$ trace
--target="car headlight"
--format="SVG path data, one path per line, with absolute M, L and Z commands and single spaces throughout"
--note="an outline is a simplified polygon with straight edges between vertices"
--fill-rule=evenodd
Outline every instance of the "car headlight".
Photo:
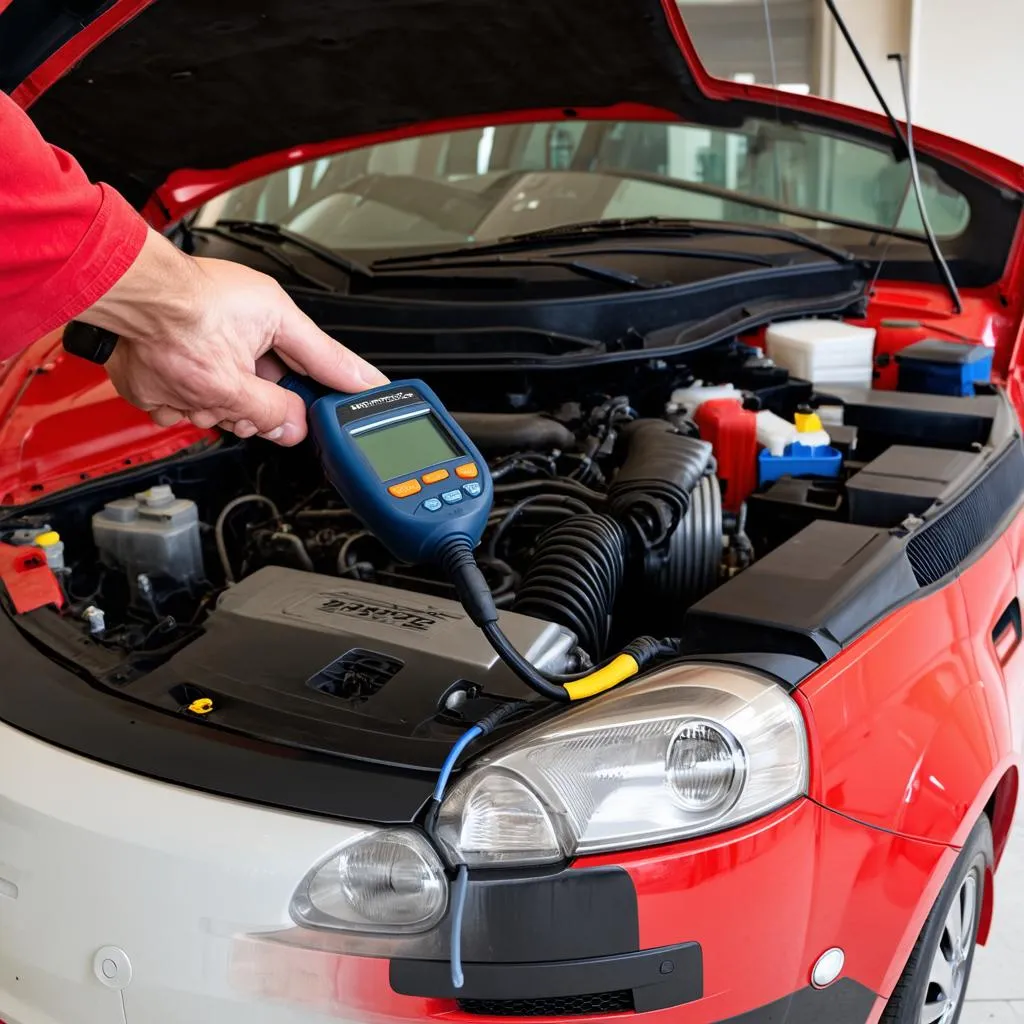
M 437 835 L 454 859 L 474 866 L 553 863 L 575 856 L 662 843 L 716 831 L 760 817 L 807 793 L 808 758 L 804 723 L 797 705 L 778 685 L 752 672 L 713 665 L 674 666 L 559 716 L 513 740 L 477 762 L 451 791 L 439 813 Z
M 299 887 L 292 901 L 291 915 L 300 923 L 316 927 L 387 934 L 423 932 L 430 929 L 443 917 L 447 907 L 448 883 L 438 854 L 420 833 L 410 830 L 387 830 L 364 835 L 337 851 L 310 872 Z

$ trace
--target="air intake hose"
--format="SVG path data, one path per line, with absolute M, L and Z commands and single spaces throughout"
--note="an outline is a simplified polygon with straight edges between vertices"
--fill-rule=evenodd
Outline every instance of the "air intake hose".
M 667 542 L 687 514 L 692 492 L 709 468 L 713 447 L 705 441 L 679 433 L 675 427 L 662 420 L 640 419 L 623 429 L 622 436 L 628 447 L 628 453 L 609 490 L 609 510 L 618 521 L 627 525 L 648 549 L 661 547 Z
M 532 563 L 519 588 L 513 611 L 562 624 L 576 634 L 580 646 L 595 658 L 603 654 L 608 644 L 611 614 L 625 574 L 627 539 L 622 526 L 610 516 L 599 514 L 585 514 L 566 519 L 549 528 L 539 538 Z
M 669 424 L 655 420 L 638 420 L 625 430 L 628 453 L 609 492 L 610 514 L 588 514 L 564 520 L 544 532 L 537 541 L 533 560 L 521 583 L 513 610 L 560 624 L 576 633 L 580 646 L 596 659 L 602 657 L 608 647 L 612 614 L 628 569 L 640 589 L 656 591 L 659 600 L 692 602 L 714 587 L 721 554 L 722 520 L 718 482 L 708 471 L 711 461 L 711 445 L 679 433 Z

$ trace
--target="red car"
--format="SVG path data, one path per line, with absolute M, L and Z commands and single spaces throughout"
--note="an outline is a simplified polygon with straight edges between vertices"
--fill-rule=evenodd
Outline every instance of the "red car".
M 311 317 L 395 378 L 426 379 L 486 458 L 496 500 L 478 555 L 511 642 L 539 669 L 564 674 L 601 661 L 641 634 L 667 638 L 644 677 L 564 711 L 534 698 L 495 655 L 434 567 L 398 562 L 327 485 L 314 453 L 182 426 L 164 430 L 116 397 L 103 371 L 47 336 L 0 369 L 0 1016 L 4 1024 L 288 1024 L 636 1016 L 679 1023 L 956 1022 L 977 942 L 985 942 L 996 905 L 995 877 L 1016 806 L 1021 750 L 1024 449 L 1021 438 L 1022 167 L 960 142 L 826 101 L 711 79 L 702 69 L 672 0 L 375 0 L 85 0 L 76 4 L 0 1 L 0 82 L 93 176 L 114 184 L 187 252 L 242 261 L 276 277 Z M 475 469 L 421 483 L 395 449 L 385 480 L 412 501 L 472 501 Z M 467 752 L 438 806 L 431 799 L 454 744 L 492 711 L 526 704 Z

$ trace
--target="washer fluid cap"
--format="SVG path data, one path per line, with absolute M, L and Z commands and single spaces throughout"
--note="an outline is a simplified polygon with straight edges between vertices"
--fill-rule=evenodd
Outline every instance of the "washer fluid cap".
M 37 535 L 34 542 L 37 546 L 44 547 L 50 547 L 60 543 L 60 535 L 55 531 L 50 531 Z

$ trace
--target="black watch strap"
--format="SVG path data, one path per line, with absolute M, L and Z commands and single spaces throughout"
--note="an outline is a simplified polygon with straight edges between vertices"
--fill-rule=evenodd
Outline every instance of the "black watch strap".
M 78 321 L 71 321 L 65 328 L 63 336 L 63 348 L 70 353 L 98 364 L 104 364 L 113 353 L 119 338 L 114 332 Z

